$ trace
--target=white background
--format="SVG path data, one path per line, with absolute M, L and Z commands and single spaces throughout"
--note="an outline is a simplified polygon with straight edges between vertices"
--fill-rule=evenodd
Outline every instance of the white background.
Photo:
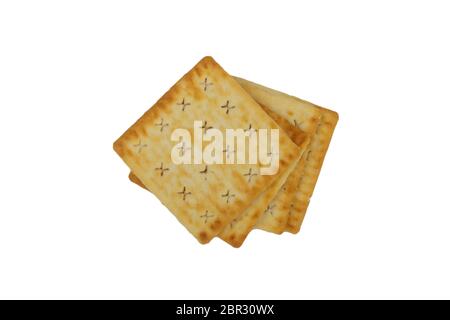
M 450 298 L 450 218 L 449 191 L 450 81 L 449 8 L 446 1 L 312 1 L 308 3 L 271 1 L 1 1 L 0 12 L 0 298 L 416 298 Z M 202 247 L 153 196 L 127 181 L 128 168 L 112 150 L 112 142 L 204 55 L 211 55 L 229 72 L 339 111 L 340 119 L 300 235 L 277 236 L 259 231 L 253 232 L 241 249 L 234 249 L 217 239 Z

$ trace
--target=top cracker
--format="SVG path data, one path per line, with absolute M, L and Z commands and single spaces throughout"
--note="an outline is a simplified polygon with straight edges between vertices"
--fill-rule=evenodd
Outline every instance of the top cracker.
M 298 154 L 299 149 L 289 138 L 236 81 L 229 75 L 210 57 L 205 57 L 185 75 L 150 109 L 114 143 L 114 149 L 144 185 L 159 198 L 162 203 L 169 208 L 179 221 L 202 243 L 207 243 L 215 236 L 231 221 L 240 215 L 252 202 L 261 193 L 280 175 L 285 171 Z M 272 175 L 261 175 L 261 169 L 265 167 L 261 162 L 236 164 L 174 164 L 171 155 L 175 148 L 180 153 L 195 153 L 197 144 L 180 144 L 171 140 L 173 131 L 177 129 L 186 129 L 194 138 L 194 131 L 206 133 L 213 128 L 225 134 L 225 129 L 243 129 L 249 136 L 261 129 L 278 129 L 279 135 L 278 154 L 279 162 L 278 171 Z M 223 157 L 232 156 L 237 146 L 236 141 L 228 145 L 226 140 L 223 144 Z M 207 143 L 203 142 L 202 151 Z

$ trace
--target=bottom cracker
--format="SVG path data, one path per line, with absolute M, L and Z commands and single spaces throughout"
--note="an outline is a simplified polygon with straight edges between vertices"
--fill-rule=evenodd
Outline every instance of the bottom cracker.
M 310 150 L 307 151 L 306 156 L 306 161 L 302 177 L 301 177 L 298 189 L 295 195 L 294 201 L 285 230 L 292 233 L 298 233 L 302 223 L 312 195 L 319 176 L 320 171 L 333 134 L 335 128 L 338 121 L 338 115 L 336 112 L 320 107 L 316 106 L 320 110 L 322 117 L 316 132 L 311 140 Z M 311 103 L 304 101 L 305 105 Z

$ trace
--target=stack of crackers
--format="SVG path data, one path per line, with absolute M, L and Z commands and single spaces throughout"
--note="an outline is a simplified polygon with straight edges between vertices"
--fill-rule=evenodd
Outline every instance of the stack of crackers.
M 153 193 L 174 215 L 199 242 L 204 244 L 217 237 L 236 247 L 240 247 L 253 229 L 259 229 L 278 234 L 285 232 L 295 233 L 299 231 L 317 180 L 338 119 L 337 113 L 300 99 L 230 75 L 212 57 L 205 57 L 187 73 L 114 143 L 114 149 L 131 170 L 130 180 Z M 270 156 L 276 152 L 277 170 L 272 174 L 262 174 L 264 165 L 259 162 L 239 161 L 232 163 L 227 159 L 234 158 L 238 145 L 223 143 L 223 163 L 203 163 L 196 158 L 190 163 L 175 163 L 173 159 L 174 152 L 193 159 L 199 151 L 198 141 L 180 142 L 174 141 L 174 133 L 178 129 L 184 129 L 196 139 L 194 131 L 199 130 L 206 135 L 214 130 L 225 133 L 227 129 L 243 130 L 250 137 L 266 130 L 278 130 L 277 148 L 264 150 Z M 199 153 L 209 146 L 203 141 Z

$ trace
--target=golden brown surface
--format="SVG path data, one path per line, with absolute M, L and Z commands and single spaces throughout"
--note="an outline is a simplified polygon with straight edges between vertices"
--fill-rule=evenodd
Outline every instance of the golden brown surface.
M 171 150 L 174 144 L 170 139 L 170 134 L 174 128 L 184 128 L 192 132 L 193 121 L 198 120 L 223 132 L 228 128 L 248 128 L 250 124 L 254 129 L 279 129 L 278 125 L 269 117 L 244 89 L 210 57 L 206 57 L 184 76 L 148 111 L 114 143 L 114 149 L 121 157 L 144 186 L 157 196 L 160 200 L 193 235 L 202 243 L 206 243 L 221 232 L 231 221 L 239 216 L 253 201 L 260 194 L 281 176 L 298 157 L 299 149 L 281 129 L 280 131 L 279 170 L 277 175 L 259 175 L 260 164 L 211 165 L 206 168 L 204 164 L 174 165 L 170 159 Z M 251 168 L 256 175 L 251 179 L 247 179 L 246 175 Z M 229 191 L 234 196 L 227 202 L 228 197 L 224 197 Z M 226 104 L 233 108 L 223 108 Z

